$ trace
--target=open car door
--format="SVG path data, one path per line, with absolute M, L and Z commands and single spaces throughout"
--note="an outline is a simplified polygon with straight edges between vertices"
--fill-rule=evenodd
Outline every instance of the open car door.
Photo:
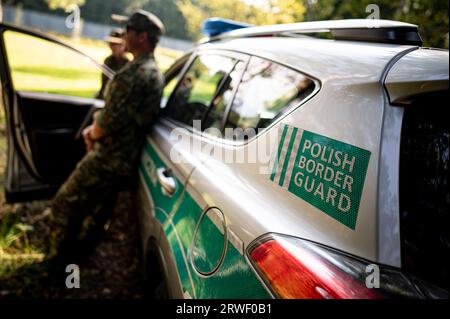
M 26 29 L 0 23 L 0 60 L 1 94 L 5 117 L 7 146 L 7 160 L 4 179 L 5 198 L 7 202 L 26 201 L 51 197 L 72 171 L 85 152 L 84 144 L 80 132 L 90 121 L 94 110 L 104 105 L 103 101 L 94 98 L 101 86 L 101 76 L 103 72 L 109 78 L 113 77 L 113 72 L 71 47 L 52 37 Z

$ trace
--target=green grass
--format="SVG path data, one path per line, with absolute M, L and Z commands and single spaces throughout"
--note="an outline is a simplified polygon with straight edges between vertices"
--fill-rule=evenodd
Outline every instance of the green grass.
M 42 253 L 29 242 L 28 235 L 29 231 L 33 230 L 32 226 L 20 222 L 15 214 L 9 213 L 0 218 L 0 279 L 6 279 L 15 274 L 16 270 L 27 265 L 42 261 L 45 255 Z

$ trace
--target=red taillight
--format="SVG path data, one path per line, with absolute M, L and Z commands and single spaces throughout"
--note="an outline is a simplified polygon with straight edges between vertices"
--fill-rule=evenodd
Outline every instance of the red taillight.
M 250 251 L 251 259 L 277 297 L 292 299 L 364 299 L 383 298 L 387 295 L 380 289 L 366 287 L 364 278 L 365 264 L 360 261 L 351 259 L 347 256 L 340 256 L 337 252 L 325 250 L 321 247 L 308 242 L 296 239 L 279 238 L 267 240 Z

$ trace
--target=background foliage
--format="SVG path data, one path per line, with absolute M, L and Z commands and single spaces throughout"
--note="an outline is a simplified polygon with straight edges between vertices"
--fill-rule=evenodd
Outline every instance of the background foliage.
M 112 1 L 96 0 L 3 0 L 3 3 L 11 5 L 20 5 L 26 8 L 43 12 L 52 12 L 56 14 L 64 14 L 64 8 L 73 3 L 80 4 L 82 16 L 85 20 L 100 23 L 111 24 L 110 16 L 112 13 L 121 14 L 127 14 L 139 7 L 153 12 L 159 16 L 166 25 L 168 36 L 195 40 L 201 37 L 200 28 L 204 18 L 218 16 L 259 25 L 305 21 L 357 18 L 366 18 L 368 14 L 365 10 L 368 4 L 377 4 L 380 8 L 381 19 L 398 20 L 418 24 L 426 46 L 443 47 L 448 48 L 448 41 L 449 25 L 448 20 L 449 0 L 340 0 L 265 0 L 266 6 L 253 6 L 249 0 L 116 0 Z

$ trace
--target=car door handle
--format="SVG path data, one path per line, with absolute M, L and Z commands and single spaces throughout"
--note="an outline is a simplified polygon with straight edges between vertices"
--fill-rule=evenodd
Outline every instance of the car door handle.
M 171 170 L 163 167 L 157 169 L 157 178 L 162 188 L 163 194 L 168 195 L 166 196 L 171 196 L 175 193 L 176 189 L 176 183 L 175 179 Z

